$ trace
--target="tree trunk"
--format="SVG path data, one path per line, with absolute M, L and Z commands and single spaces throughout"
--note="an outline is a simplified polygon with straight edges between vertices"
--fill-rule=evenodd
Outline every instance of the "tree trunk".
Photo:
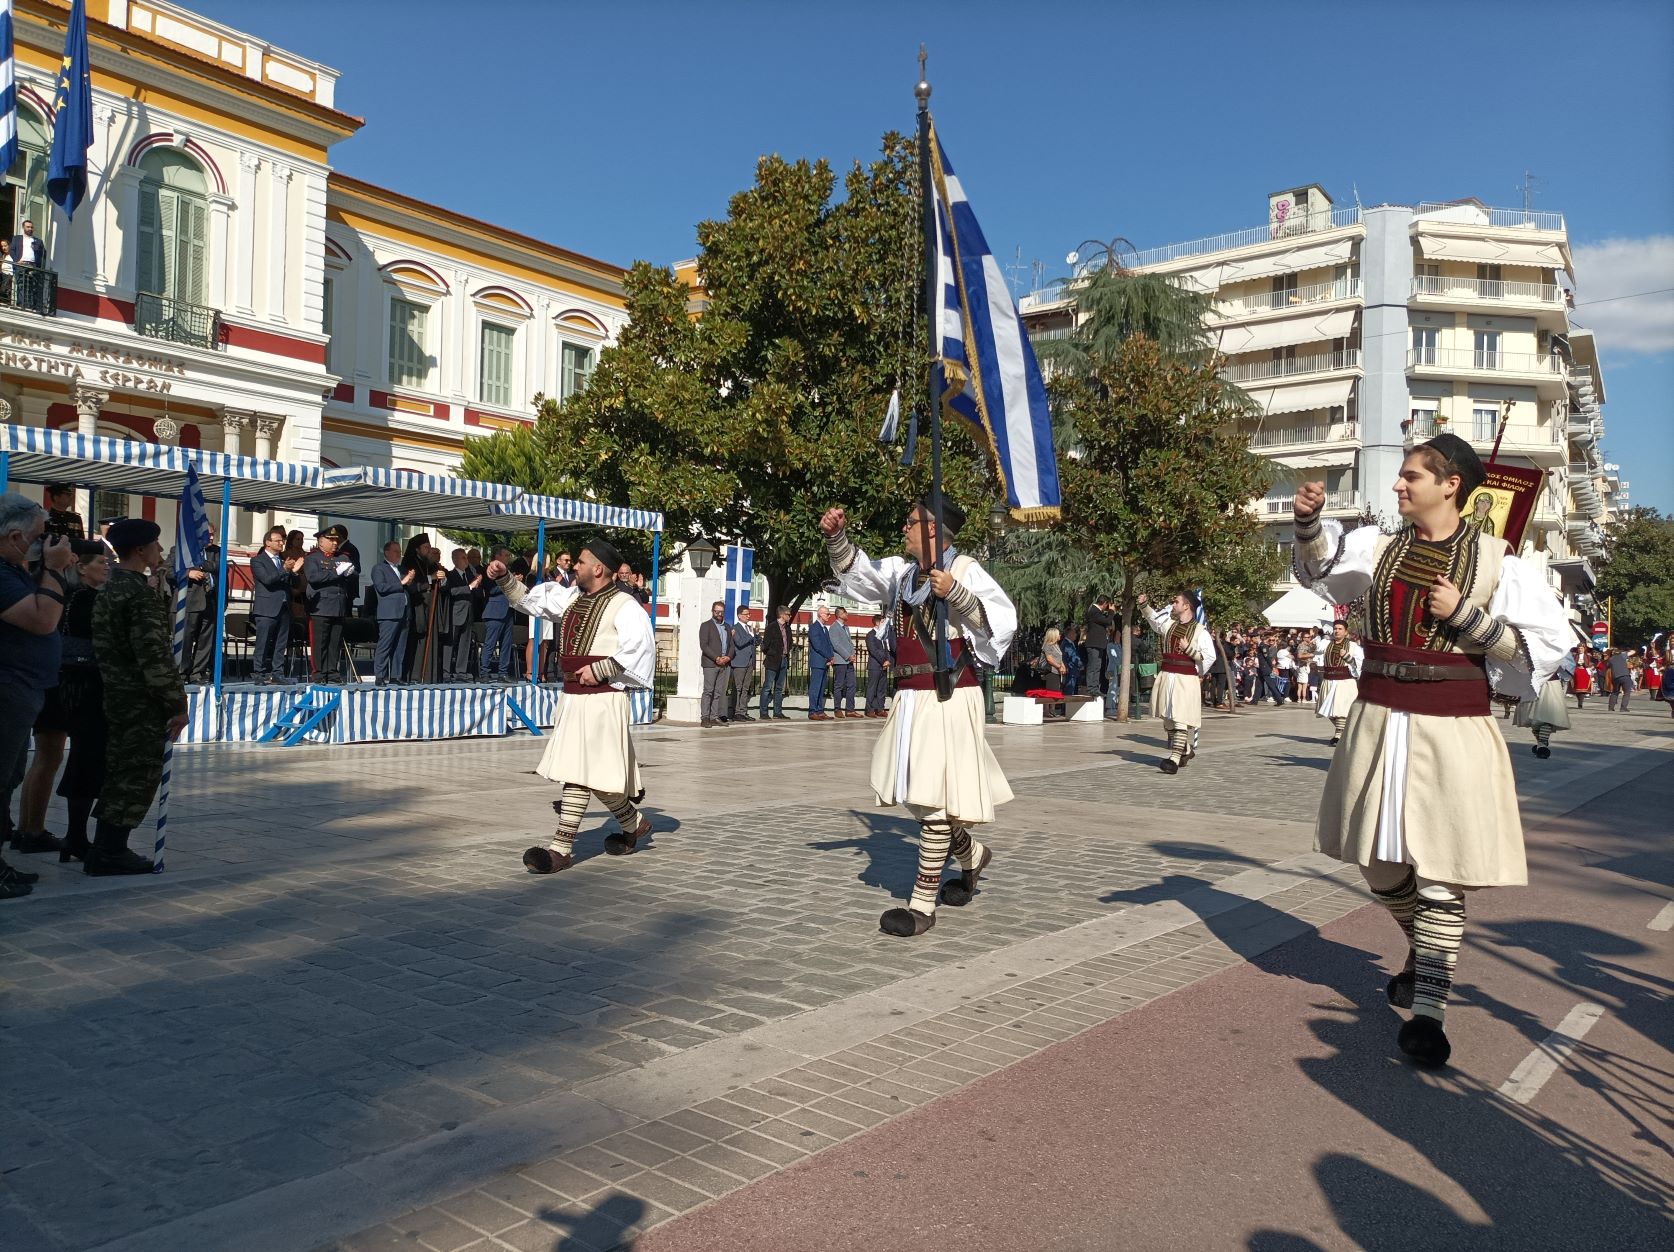
M 1131 571 L 1124 569 L 1121 599 L 1121 611 L 1117 629 L 1121 647 L 1121 662 L 1117 719 L 1120 724 L 1130 721 L 1130 700 L 1133 658 L 1133 637 L 1130 627 L 1134 609 L 1133 577 Z

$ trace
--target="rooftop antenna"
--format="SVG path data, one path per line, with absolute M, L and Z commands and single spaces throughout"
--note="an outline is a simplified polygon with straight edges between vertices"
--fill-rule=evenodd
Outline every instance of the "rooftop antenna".
M 1021 249 L 1020 245 L 1015 248 L 1014 260 L 1007 264 L 1008 282 L 1014 302 L 1018 299 L 1020 277 L 1025 267 L 1021 260 Z
M 1357 182 L 1351 182 L 1351 188 L 1355 204 L 1357 211 L 1363 207 L 1358 192 Z
M 1523 200 L 1523 210 L 1526 220 L 1532 220 L 1532 203 L 1534 192 L 1534 185 L 1541 180 L 1526 170 L 1524 179 L 1521 185 Z

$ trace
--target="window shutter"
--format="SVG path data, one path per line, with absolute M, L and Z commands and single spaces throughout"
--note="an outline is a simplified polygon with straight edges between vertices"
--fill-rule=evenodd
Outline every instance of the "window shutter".
M 204 305 L 206 286 L 207 241 L 207 206 L 196 199 L 180 196 L 179 200 L 180 214 L 179 224 L 181 257 L 177 298 L 196 305 Z
M 157 286 L 153 289 L 156 293 L 173 298 L 177 297 L 180 278 L 178 270 L 178 236 L 179 196 L 168 188 L 157 188 L 160 243 L 156 253 L 159 260 L 156 276 Z
M 159 189 L 153 184 L 142 184 L 139 195 L 138 266 L 136 280 L 138 291 L 160 293 L 160 268 L 157 257 L 161 246 Z

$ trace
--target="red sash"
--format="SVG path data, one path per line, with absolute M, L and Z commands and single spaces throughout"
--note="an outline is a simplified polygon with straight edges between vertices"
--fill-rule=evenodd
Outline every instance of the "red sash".
M 1196 663 L 1189 658 L 1178 656 L 1174 654 L 1165 654 L 1158 665 L 1162 672 L 1200 677 Z
M 561 652 L 559 660 L 564 682 L 564 691 L 566 695 L 589 695 L 613 692 L 619 690 L 608 684 L 596 685 L 584 684 L 574 677 L 584 668 L 592 663 L 611 659 L 604 656 L 566 654 Z
M 917 638 L 898 637 L 895 687 L 899 690 L 934 690 L 935 676 L 929 665 L 929 652 Z M 980 686 L 974 666 L 967 665 L 960 669 L 955 684 L 956 688 Z M 956 638 L 949 641 L 951 657 L 956 663 L 963 654 L 966 646 L 964 640 Z
M 1403 647 L 1365 642 L 1366 665 L 1358 682 L 1359 699 L 1398 711 L 1436 716 L 1461 717 L 1489 716 L 1491 711 L 1489 689 L 1483 656 Z M 1389 665 L 1403 664 L 1477 671 L 1467 678 L 1423 681 L 1404 681 L 1396 676 L 1370 673 L 1374 662 Z
M 1354 674 L 1348 666 L 1324 666 L 1321 670 L 1321 675 L 1324 680 L 1331 681 L 1353 680 Z

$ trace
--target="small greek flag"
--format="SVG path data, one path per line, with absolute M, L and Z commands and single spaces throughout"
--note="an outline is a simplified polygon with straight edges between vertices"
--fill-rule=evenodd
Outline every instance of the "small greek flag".
M 934 368 L 940 370 L 945 411 L 969 423 L 987 450 L 1012 516 L 1022 521 L 1051 520 L 1059 515 L 1061 497 L 1047 397 L 1038 363 L 1001 270 L 991 253 L 932 123 L 930 152 L 938 229 L 934 244 L 939 277 L 933 334 L 940 340 Z
M 18 142 L 13 25 L 13 0 L 0 0 L 0 175 L 11 168 L 18 155 Z
M 745 546 L 729 545 L 724 549 L 724 595 L 726 621 L 736 623 L 740 612 L 749 606 L 753 581 L 753 549 Z
M 1207 626 L 1207 614 L 1203 588 L 1197 588 L 1195 593 L 1197 605 L 1194 616 L 1197 623 Z

